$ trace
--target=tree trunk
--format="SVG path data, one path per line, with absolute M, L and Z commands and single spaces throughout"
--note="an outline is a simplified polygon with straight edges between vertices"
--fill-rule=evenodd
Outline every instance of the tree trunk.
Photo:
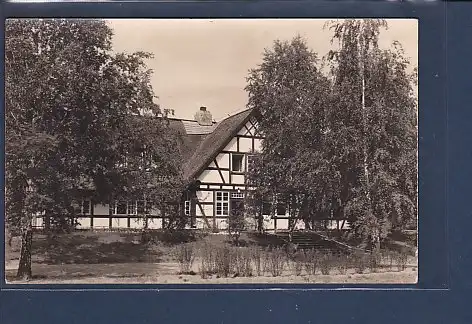
M 364 30 L 363 32 L 364 22 L 361 22 L 359 34 L 359 66 L 361 77 L 361 90 L 362 94 L 361 99 L 362 118 L 363 154 L 364 182 L 365 192 L 367 203 L 367 213 L 368 217 L 374 217 L 370 192 L 370 179 L 368 161 L 368 121 L 365 100 L 365 94 L 366 90 L 365 81 L 365 55 Z M 378 225 L 376 228 L 372 228 L 370 237 L 374 248 L 378 253 L 380 249 L 380 235 Z
M 20 257 L 19 266 L 17 274 L 18 279 L 28 280 L 32 278 L 31 257 L 32 253 L 31 248 L 32 250 L 32 240 L 33 234 L 31 221 L 26 228 L 22 229 L 22 241 Z
M 263 233 L 263 219 L 262 204 L 261 206 L 258 210 L 257 221 L 257 230 L 259 233 Z

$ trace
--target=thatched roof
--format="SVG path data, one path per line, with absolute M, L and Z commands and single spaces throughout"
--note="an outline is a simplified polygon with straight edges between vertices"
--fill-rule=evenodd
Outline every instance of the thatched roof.
M 251 116 L 252 110 L 248 109 L 227 118 L 210 126 L 205 126 L 199 125 L 197 121 L 172 118 L 168 118 L 169 126 L 177 136 L 177 140 L 180 151 L 182 155 L 182 166 L 184 178 L 190 183 L 205 169 L 218 154 L 232 139 Z M 92 179 L 87 179 L 83 185 L 84 189 L 95 189 Z
M 211 133 L 205 136 L 194 150 L 189 159 L 185 163 L 183 167 L 184 178 L 190 181 L 197 177 L 218 154 L 231 140 L 236 135 L 239 130 L 248 120 L 251 114 L 252 110 L 248 109 L 225 119 L 219 122 Z

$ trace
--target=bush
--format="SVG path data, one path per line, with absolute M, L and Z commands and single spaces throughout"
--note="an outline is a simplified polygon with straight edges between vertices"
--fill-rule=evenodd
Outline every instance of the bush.
M 203 279 L 207 278 L 207 276 L 216 272 L 215 268 L 215 250 L 212 246 L 207 243 L 203 244 L 200 250 L 200 259 L 201 263 L 200 266 L 199 271 Z
M 269 263 L 270 273 L 275 277 L 282 275 L 283 272 L 286 259 L 286 254 L 283 248 L 278 247 L 273 249 L 268 253 L 269 259 Z
M 227 277 L 232 273 L 234 265 L 234 254 L 231 248 L 230 247 L 225 245 L 225 246 L 217 248 L 216 250 L 215 259 L 215 270 L 218 275 L 225 277 Z
M 364 273 L 367 267 L 369 257 L 365 252 L 358 250 L 354 252 L 353 257 L 353 265 L 355 269 L 356 273 L 360 274 Z
M 350 255 L 347 255 L 343 253 L 339 254 L 337 254 L 337 255 L 333 257 L 335 258 L 334 262 L 339 274 L 344 275 L 347 273 L 348 268 L 351 264 L 351 259 Z
M 396 264 L 398 271 L 402 271 L 406 269 L 406 266 L 408 258 L 408 254 L 406 251 L 396 252 Z
M 303 273 L 302 272 L 304 265 L 304 256 L 302 253 L 298 252 L 293 256 L 293 260 L 290 262 L 291 268 L 292 270 L 294 275 L 299 276 Z
M 318 252 L 313 249 L 311 250 L 306 250 L 304 253 L 304 264 L 305 270 L 308 275 L 315 275 L 317 271 L 319 263 L 319 258 L 320 256 Z
M 235 262 L 235 271 L 237 275 L 248 277 L 253 275 L 252 260 L 250 250 L 246 249 L 240 249 L 236 248 L 238 249 L 233 249 L 234 258 Z
M 193 244 L 187 243 L 188 244 L 183 244 L 177 247 L 175 251 L 175 255 L 180 267 L 180 273 L 190 273 L 193 263 L 195 259 L 195 247 Z
M 373 252 L 368 256 L 368 266 L 371 272 L 377 272 L 380 265 L 381 260 L 381 256 L 379 253 Z
M 263 263 L 262 265 L 263 259 L 263 251 L 262 249 L 258 247 L 255 247 L 251 249 L 251 256 L 254 263 L 255 269 L 257 276 L 262 276 L 264 271 L 263 270 Z
M 333 267 L 333 262 L 334 258 L 332 254 L 328 252 L 329 253 L 325 253 L 319 258 L 320 262 L 320 269 L 322 274 L 325 275 L 329 275 L 332 267 Z

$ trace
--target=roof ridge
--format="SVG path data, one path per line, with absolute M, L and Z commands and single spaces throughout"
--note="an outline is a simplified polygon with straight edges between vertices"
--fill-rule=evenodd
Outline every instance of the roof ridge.
M 218 124 L 223 121 L 229 118 L 236 116 L 240 114 L 248 111 L 254 109 L 252 108 L 247 108 L 243 110 L 232 115 L 227 116 L 223 119 L 217 122 L 217 124 Z

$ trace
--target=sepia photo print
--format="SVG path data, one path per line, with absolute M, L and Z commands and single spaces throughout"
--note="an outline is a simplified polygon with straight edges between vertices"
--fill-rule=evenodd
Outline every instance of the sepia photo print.
M 416 283 L 418 271 L 417 233 L 418 229 L 418 156 L 417 133 L 418 105 L 418 21 L 414 19 L 89 19 L 8 19 L 5 31 L 5 270 L 7 283 L 24 284 L 146 283 L 151 284 L 231 284 Z

